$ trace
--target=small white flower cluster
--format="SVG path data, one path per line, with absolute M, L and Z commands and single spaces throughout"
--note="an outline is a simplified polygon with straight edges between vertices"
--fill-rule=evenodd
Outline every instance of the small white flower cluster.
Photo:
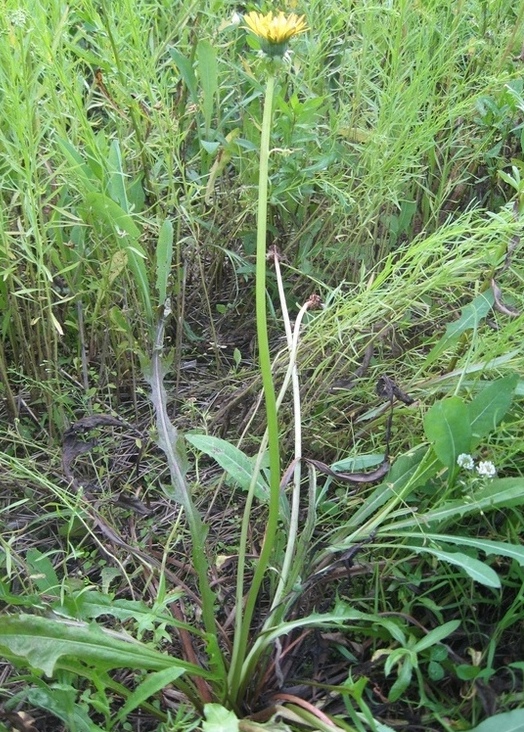
M 491 478 L 495 477 L 497 473 L 495 466 L 491 461 L 480 461 L 476 467 L 476 471 L 479 476 Z M 475 469 L 475 462 L 473 458 L 470 454 L 462 453 L 457 458 L 457 463 L 460 467 L 470 471 Z
M 9 16 L 9 20 L 13 26 L 18 27 L 22 27 L 26 24 L 28 17 L 27 13 L 23 8 L 18 8 L 12 12 Z
M 494 465 L 491 461 L 481 461 L 477 466 L 476 470 L 479 475 L 487 477 L 492 478 L 496 475 L 496 469 Z
M 470 454 L 462 453 L 457 458 L 457 462 L 458 466 L 467 470 L 473 470 L 475 465 L 473 458 Z

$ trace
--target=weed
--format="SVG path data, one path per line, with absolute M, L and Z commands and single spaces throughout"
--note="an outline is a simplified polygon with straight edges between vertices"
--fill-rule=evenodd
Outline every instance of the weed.
M 1 19 L 2 157 L 0 375 L 7 413 L 0 463 L 3 493 L 1 650 L 12 674 L 3 683 L 3 721 L 20 729 L 25 707 L 53 717 L 68 729 L 241 729 L 389 730 L 395 717 L 412 728 L 470 727 L 497 710 L 487 687 L 499 688 L 497 726 L 520 723 L 521 657 L 517 631 L 522 609 L 522 446 L 521 384 L 522 275 L 517 254 L 522 224 L 522 87 L 520 79 L 523 10 L 506 1 L 364 3 L 345 5 L 316 2 L 282 16 L 277 6 L 245 13 L 249 34 L 234 21 L 230 2 L 168 4 L 162 0 L 76 1 L 67 7 L 54 2 L 7 5 Z M 266 51 L 264 63 L 245 48 Z

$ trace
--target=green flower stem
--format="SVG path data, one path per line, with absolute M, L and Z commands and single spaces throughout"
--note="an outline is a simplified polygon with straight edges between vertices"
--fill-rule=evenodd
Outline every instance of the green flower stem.
M 269 164 L 270 139 L 275 82 L 275 75 L 270 70 L 267 82 L 261 133 L 257 222 L 256 283 L 256 315 L 259 361 L 265 399 L 270 473 L 270 494 L 267 526 L 262 548 L 247 597 L 243 613 L 240 604 L 242 599 L 237 596 L 237 624 L 229 680 L 230 694 L 234 697 L 240 687 L 242 667 L 246 652 L 252 619 L 261 584 L 269 564 L 275 541 L 279 517 L 280 481 L 280 455 L 277 407 L 272 373 L 267 323 L 266 278 L 268 172 Z
M 244 662 L 241 676 L 242 682 L 240 689 L 241 695 L 245 691 L 245 687 L 252 675 L 261 656 L 271 641 L 266 633 L 271 627 L 281 622 L 287 606 L 282 600 L 284 592 L 289 592 L 298 572 L 300 572 L 300 559 L 296 557 L 295 548 L 298 532 L 298 512 L 300 493 L 300 472 L 296 469 L 300 467 L 300 460 L 296 460 L 301 454 L 301 433 L 300 428 L 295 435 L 296 466 L 293 472 L 294 476 L 290 522 L 287 532 L 288 536 L 284 560 L 280 574 L 280 580 L 271 604 L 271 608 L 264 623 L 262 632 L 258 635 Z M 293 381 L 293 397 L 296 410 L 294 415 L 300 422 L 300 402 L 298 392 L 298 373 L 294 379 L 296 371 L 296 361 L 300 331 L 302 320 L 311 303 L 307 302 L 299 311 L 295 323 L 291 341 L 288 345 L 289 353 L 289 364 L 277 402 L 277 408 L 279 407 L 292 379 Z M 309 520 L 303 530 L 307 537 L 310 533 L 308 526 Z M 309 498 L 314 503 L 313 496 Z

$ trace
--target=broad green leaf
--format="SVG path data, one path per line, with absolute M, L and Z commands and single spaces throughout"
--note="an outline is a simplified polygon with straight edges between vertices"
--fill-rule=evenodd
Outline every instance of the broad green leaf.
M 102 181 L 96 176 L 91 168 L 85 161 L 83 157 L 69 141 L 58 137 L 55 141 L 66 159 L 68 164 L 68 170 L 78 176 L 80 187 L 83 193 L 99 190 Z
M 109 149 L 111 138 L 102 131 L 99 131 L 94 140 L 85 142 L 84 154 L 87 164 L 97 178 L 105 185 L 107 177 L 107 160 L 109 153 Z
M 347 626 L 349 622 L 358 624 L 362 622 L 371 623 L 377 623 L 382 626 L 384 618 L 377 614 L 363 612 L 353 608 L 348 604 L 342 601 L 338 601 L 333 612 L 327 613 L 313 613 L 307 616 L 298 618 L 294 620 L 283 622 L 276 626 L 268 629 L 264 635 L 264 640 L 268 644 L 277 638 L 287 634 L 296 629 L 306 627 L 328 627 Z
M 453 620 L 433 629 L 419 641 L 415 645 L 413 649 L 414 652 L 418 653 L 438 643 L 455 631 L 460 626 L 461 622 L 460 620 Z
M 428 665 L 428 675 L 431 681 L 436 682 L 440 681 L 445 677 L 446 673 L 443 667 L 439 662 L 435 661 L 430 661 Z
M 212 141 L 201 139 L 200 143 L 203 149 L 211 155 L 214 155 L 220 147 L 221 144 L 220 141 Z
M 114 201 L 122 208 L 124 212 L 129 213 L 130 209 L 128 201 L 126 186 L 126 177 L 123 169 L 123 165 L 120 147 L 117 140 L 113 140 L 110 146 L 108 160 L 109 176 L 108 191 L 110 197 Z
M 472 432 L 472 447 L 478 445 L 483 438 L 492 432 L 504 417 L 510 407 L 519 378 L 516 373 L 494 381 L 483 388 L 480 392 L 467 406 L 469 420 Z
M 386 629 L 393 639 L 397 641 L 401 646 L 405 646 L 407 643 L 407 639 L 403 629 L 397 622 L 396 619 L 390 619 L 382 616 L 380 621 L 378 624 L 385 629 Z
M 149 674 L 136 688 L 130 695 L 123 706 L 121 707 L 116 716 L 116 721 L 122 721 L 135 709 L 143 704 L 149 698 L 167 686 L 172 683 L 184 673 L 183 669 L 174 665 L 172 668 L 168 668 Z
M 126 635 L 103 629 L 96 625 L 21 614 L 16 616 L 4 616 L 0 625 L 0 654 L 9 660 L 24 659 L 32 667 L 38 669 L 51 676 L 61 660 L 78 661 L 104 671 L 116 668 L 126 668 L 156 671 L 178 667 L 199 676 L 209 677 L 209 674 L 198 667 L 168 656 Z
M 79 732 L 105 732 L 102 728 L 95 724 L 89 717 L 85 709 L 75 702 L 79 692 L 72 687 L 60 688 L 57 684 L 51 688 L 41 680 L 38 687 L 31 687 L 23 692 L 30 705 L 47 711 L 64 722 L 67 729 Z
M 0 579 L 0 602 L 15 606 L 25 606 L 32 609 L 42 609 L 45 605 L 40 595 L 41 594 L 32 594 L 28 592 L 20 593 L 16 590 L 13 593 L 8 582 Z
M 30 570 L 30 578 L 41 593 L 49 593 L 55 595 L 59 594 L 59 589 L 61 585 L 49 557 L 39 551 L 35 548 L 30 548 L 26 554 L 26 560 Z
M 485 720 L 480 724 L 469 731 L 471 732 L 524 732 L 524 709 L 517 709 L 515 710 L 495 715 Z
M 374 454 L 359 455 L 342 459 L 334 463 L 330 466 L 332 471 L 339 472 L 353 472 L 367 469 L 383 463 L 385 458 L 384 453 L 372 453 Z
M 362 505 L 349 519 L 344 529 L 351 529 L 358 528 L 370 516 L 388 501 L 398 495 L 399 490 L 409 484 L 413 479 L 428 453 L 428 448 L 424 446 L 403 455 L 395 460 L 389 473 L 387 482 L 380 484 L 371 494 Z M 419 481 L 414 481 L 413 489 L 417 487 Z
M 496 588 L 500 588 L 501 584 L 500 579 L 495 571 L 490 567 L 481 561 L 460 552 L 447 552 L 435 547 L 406 545 L 404 549 L 412 551 L 416 553 L 428 553 L 440 560 L 461 568 L 474 580 L 486 586 Z
M 239 728 L 239 721 L 234 712 L 228 710 L 220 704 L 214 703 L 209 703 L 204 706 L 204 713 L 206 718 L 202 725 L 203 732 L 238 732 Z
M 104 223 L 114 233 L 115 239 L 119 244 L 122 250 L 126 252 L 129 266 L 144 307 L 146 316 L 151 323 L 153 319 L 145 252 L 139 242 L 140 230 L 129 213 L 125 212 L 120 205 L 102 193 L 92 192 L 87 194 L 85 198 L 86 210 L 86 219 L 90 222 L 95 221 Z
M 520 396 L 524 396 L 524 380 L 520 379 L 517 384 L 515 390 L 515 395 Z
M 376 732 L 394 732 L 393 728 L 389 727 L 389 726 L 375 720 L 374 719 L 374 723 L 376 728 Z
M 196 52 L 198 63 L 198 71 L 203 95 L 202 106 L 205 124 L 206 136 L 209 135 L 215 104 L 215 99 L 218 93 L 218 74 L 216 54 L 216 50 L 208 40 L 202 38 L 197 45 Z
M 467 681 L 472 681 L 478 678 L 482 671 L 482 667 L 466 664 L 458 664 L 455 668 L 455 672 L 457 676 L 460 680 Z
M 423 514 L 416 514 L 411 518 L 399 520 L 378 529 L 377 534 L 384 535 L 396 535 L 398 531 L 409 528 L 441 523 L 449 521 L 454 522 L 466 515 L 479 513 L 501 508 L 520 506 L 524 503 L 524 478 L 505 478 L 491 480 L 487 486 L 475 492 L 471 498 L 462 498 L 444 503 L 441 507 Z
M 133 275 L 134 281 L 143 305 L 146 317 L 151 324 L 153 320 L 153 316 L 150 296 L 149 283 L 145 259 L 142 255 L 141 249 L 138 251 L 136 245 L 126 247 L 129 266 Z
M 471 449 L 471 431 L 467 407 L 459 397 L 451 397 L 435 403 L 426 414 L 424 420 L 424 427 L 427 438 L 433 445 L 435 453 L 444 466 L 452 471 L 457 465 L 457 457 L 462 453 L 469 453 Z
M 382 652 L 387 657 L 384 666 L 384 675 L 388 677 L 396 665 L 400 669 L 401 665 L 409 664 L 413 667 L 413 662 L 416 661 L 416 657 L 412 650 L 401 647 L 396 649 L 386 650 Z M 376 656 L 380 657 L 381 652 L 379 651 Z
M 126 183 L 126 190 L 130 208 L 135 214 L 143 213 L 146 196 L 143 185 L 143 173 L 140 173 L 131 180 Z
M 173 254 L 173 225 L 171 219 L 165 219 L 160 228 L 156 252 L 156 286 L 158 294 L 159 305 L 163 306 L 166 300 L 167 292 L 167 287 L 169 279 Z
M 188 624 L 177 620 L 168 612 L 164 613 L 161 609 L 150 608 L 145 602 L 138 600 L 115 599 L 108 595 L 97 591 L 89 590 L 73 595 L 66 595 L 61 602 L 52 606 L 54 610 L 64 615 L 69 614 L 71 618 L 86 620 L 95 620 L 101 616 L 112 616 L 122 621 L 133 619 L 141 626 L 145 628 L 152 628 L 155 624 L 168 623 L 174 627 L 181 628 L 197 635 L 201 635 L 201 631 Z M 176 593 L 169 596 L 174 600 L 183 593 Z
M 126 250 L 118 250 L 113 254 L 109 263 L 104 269 L 105 270 L 104 275 L 110 285 L 119 277 L 128 265 L 128 256 Z
M 428 534 L 424 532 L 424 539 L 462 546 L 468 546 L 483 551 L 487 556 L 491 555 L 504 556 L 511 559 L 515 559 L 520 566 L 524 566 L 524 546 L 472 537 L 447 534 Z M 404 536 L 413 538 L 418 535 L 414 533 L 397 533 L 397 537 Z
M 237 147 L 235 140 L 241 132 L 240 128 L 235 128 L 225 137 L 225 143 L 216 158 L 210 170 L 208 181 L 206 186 L 205 201 L 207 205 L 211 205 L 216 181 L 230 162 L 234 151 Z M 209 152 L 211 151 L 209 143 L 201 139 L 201 145 Z
M 85 204 L 95 217 L 97 221 L 103 222 L 114 230 L 119 230 L 128 234 L 136 243 L 139 239 L 141 233 L 132 216 L 127 212 L 115 201 L 105 194 L 96 191 L 87 194 L 85 197 Z
M 481 321 L 488 314 L 492 307 L 494 302 L 494 297 L 492 289 L 489 289 L 477 296 L 473 301 L 462 308 L 460 318 L 447 325 L 445 333 L 441 339 L 433 348 L 428 355 L 424 364 L 423 369 L 425 369 L 442 355 L 447 350 L 454 346 L 462 334 L 469 330 L 476 329 Z
M 251 458 L 245 455 L 239 448 L 225 440 L 209 435 L 186 434 L 184 438 L 199 450 L 212 457 L 239 487 L 244 491 L 248 491 L 251 484 L 256 458 Z M 260 473 L 256 479 L 254 490 L 255 497 L 266 505 L 269 501 L 270 490 L 269 486 Z M 281 507 L 286 517 L 290 514 L 286 498 L 282 493 L 281 500 Z
M 170 47 L 169 52 L 178 69 L 183 80 L 187 87 L 191 97 L 191 99 L 194 104 L 198 104 L 198 99 L 197 82 L 191 61 L 176 49 L 172 47 Z
M 422 445 L 407 453 L 395 460 L 388 475 L 388 479 L 386 484 L 392 487 L 396 493 L 408 486 L 412 490 L 424 484 L 432 477 L 436 474 L 439 464 L 433 450 L 426 445 Z M 402 493 L 404 498 L 409 494 Z
M 388 694 L 388 700 L 391 702 L 397 701 L 408 687 L 411 681 L 413 669 L 413 665 L 406 657 L 399 667 L 398 675 Z
M 128 321 L 124 316 L 122 312 L 118 306 L 113 306 L 109 312 L 109 319 L 111 327 L 115 329 L 116 332 L 121 331 L 119 332 L 125 333 L 128 337 L 132 338 L 132 330 Z

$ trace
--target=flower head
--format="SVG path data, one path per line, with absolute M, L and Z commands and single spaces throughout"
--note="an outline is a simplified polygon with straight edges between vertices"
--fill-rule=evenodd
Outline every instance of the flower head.
M 28 18 L 28 14 L 25 10 L 21 8 L 16 8 L 9 16 L 9 20 L 13 26 L 17 27 L 21 27 L 25 26 Z
M 270 57 L 279 56 L 283 56 L 287 49 L 288 41 L 294 36 L 306 31 L 307 28 L 304 16 L 299 16 L 294 13 L 287 15 L 281 11 L 275 15 L 271 12 L 265 15 L 256 11 L 252 11 L 244 16 L 245 27 L 256 35 L 260 39 L 263 51 Z
M 477 466 L 476 470 L 479 475 L 491 478 L 495 477 L 497 473 L 495 465 L 490 461 L 481 461 Z
M 470 454 L 462 453 L 457 457 L 457 464 L 461 467 L 467 470 L 473 470 L 475 464 L 473 458 Z

